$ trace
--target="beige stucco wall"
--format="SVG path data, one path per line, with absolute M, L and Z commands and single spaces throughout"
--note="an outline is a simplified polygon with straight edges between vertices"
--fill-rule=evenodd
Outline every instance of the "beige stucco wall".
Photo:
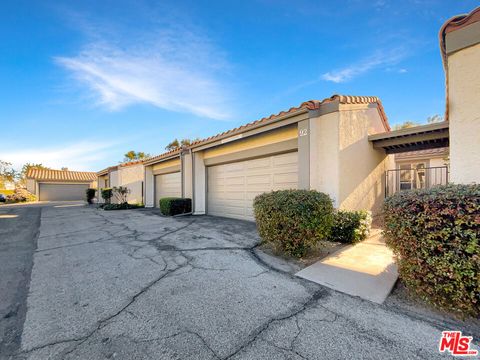
M 204 152 L 199 152 L 193 153 L 193 197 L 193 210 L 194 214 L 202 215 L 206 213 L 206 167 L 204 163 Z
M 296 125 L 293 125 L 282 128 L 259 135 L 250 137 L 242 140 L 239 140 L 210 149 L 204 150 L 204 159 L 208 159 L 219 156 L 230 154 L 241 151 L 255 148 L 263 146 L 282 142 L 288 140 L 297 138 L 298 134 Z
M 350 110 L 346 109 L 339 112 L 339 150 L 338 158 L 339 192 L 338 205 L 340 209 L 357 210 L 365 209 L 370 210 L 375 214 L 380 212 L 384 197 L 385 182 L 384 176 L 389 164 L 387 156 L 382 149 L 374 149 L 372 144 L 368 141 L 368 136 L 386 130 L 376 108 Z
M 339 120 L 339 112 L 333 112 L 328 114 L 316 117 L 310 118 L 310 188 L 328 194 L 333 199 L 335 206 L 339 206 L 339 184 L 338 180 L 339 174 L 339 168 L 338 164 L 339 158 L 339 154 L 338 150 L 339 144 L 339 130 L 338 126 Z
M 391 162 L 391 158 L 387 156 L 383 150 L 376 150 L 368 140 L 368 135 L 386 131 L 377 109 L 373 108 L 341 105 L 340 110 L 310 119 L 310 188 L 326 193 L 333 199 L 335 207 L 350 210 L 357 210 L 364 209 L 371 210 L 374 214 L 380 212 L 384 197 L 384 175 L 386 170 Z
M 192 154 L 190 153 L 186 153 L 182 155 L 182 171 L 183 193 L 183 197 L 191 199 L 193 195 L 193 191 L 192 166 Z
M 29 193 L 37 194 L 37 190 L 36 181 L 33 179 L 26 179 L 26 185 L 27 191 L 31 192 Z
M 153 171 L 158 170 L 164 169 L 169 167 L 176 166 L 181 164 L 180 158 L 177 158 L 169 160 L 153 165 Z
M 451 181 L 455 183 L 462 183 L 466 184 L 475 182 L 480 184 L 480 73 L 479 69 L 480 63 L 480 43 L 473 46 L 460 50 L 448 56 L 448 77 L 450 140 L 450 149 Z
M 145 178 L 145 185 L 144 183 L 145 191 L 145 206 L 148 207 L 154 207 L 154 183 L 153 166 L 147 166 L 144 168 Z
M 144 168 L 142 164 L 138 164 L 132 166 L 120 167 L 118 171 L 118 182 L 120 186 L 126 187 L 131 191 L 128 195 L 128 203 L 143 203 L 142 185 L 144 178 Z

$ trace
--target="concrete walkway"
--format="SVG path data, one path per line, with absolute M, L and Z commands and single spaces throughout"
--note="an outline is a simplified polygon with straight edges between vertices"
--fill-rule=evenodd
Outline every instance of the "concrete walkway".
M 364 241 L 356 245 L 351 245 L 336 252 L 302 270 L 295 275 L 350 295 L 357 296 L 370 301 L 381 304 L 390 293 L 398 277 L 397 271 L 397 267 L 394 261 L 392 252 L 386 246 L 381 235 L 381 230 L 374 228 L 370 237 Z

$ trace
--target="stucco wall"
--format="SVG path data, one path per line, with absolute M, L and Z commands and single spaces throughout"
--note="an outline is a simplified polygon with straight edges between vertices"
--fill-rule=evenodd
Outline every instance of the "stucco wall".
M 460 50 L 448 56 L 449 115 L 450 129 L 450 150 L 451 180 L 455 183 L 480 183 L 480 73 L 479 69 L 480 59 L 480 44 Z
M 385 186 L 384 175 L 389 163 L 387 156 L 383 150 L 374 149 L 372 144 L 368 141 L 368 136 L 386 130 L 376 108 L 368 108 L 370 109 L 340 110 L 338 159 L 339 173 L 339 190 L 338 207 L 344 209 L 353 210 L 370 209 L 374 214 L 380 212 L 383 203 Z
M 37 182 L 33 179 L 26 179 L 26 185 L 27 191 L 31 192 L 29 193 L 37 194 L 36 183 Z
M 183 195 L 185 198 L 189 198 L 191 199 L 193 195 L 192 166 L 192 155 L 189 153 L 187 153 L 182 156 L 182 173 L 183 191 Z
M 339 158 L 339 154 L 338 150 L 339 144 L 339 130 L 338 126 L 339 120 L 339 112 L 333 112 L 328 114 L 316 117 L 310 118 L 310 188 L 330 195 L 334 202 L 335 206 L 339 206 L 339 168 L 338 164 Z
M 193 154 L 193 189 L 194 193 L 193 206 L 193 210 L 195 214 L 205 214 L 206 210 L 206 168 L 204 162 L 204 152 L 197 152 Z
M 144 168 L 145 172 L 145 202 L 145 206 L 148 207 L 154 207 L 154 182 L 153 167 L 151 166 L 147 166 Z
M 137 165 L 130 166 L 124 167 L 120 167 L 118 171 L 118 181 L 121 186 L 127 187 L 130 191 L 128 195 L 128 203 L 143 203 L 142 189 L 142 185 L 144 178 L 144 168 L 142 164 Z
M 289 126 L 258 135 L 247 138 L 243 140 L 239 140 L 210 149 L 204 150 L 204 159 L 207 159 L 219 156 L 233 153 L 245 150 L 281 142 L 292 139 L 298 138 L 297 125 L 291 125 Z
M 165 161 L 164 161 L 160 163 L 153 165 L 153 171 L 158 170 L 164 169 L 170 167 L 180 165 L 180 158 L 177 158 Z

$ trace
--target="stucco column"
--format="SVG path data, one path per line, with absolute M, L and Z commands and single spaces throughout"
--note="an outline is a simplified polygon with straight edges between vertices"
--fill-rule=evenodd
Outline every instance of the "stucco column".
M 154 183 L 153 166 L 146 166 L 145 168 L 144 189 L 145 194 L 144 196 L 145 202 L 145 206 L 148 207 L 154 207 Z
M 202 152 L 194 152 L 193 155 L 193 205 L 193 211 L 195 215 L 201 215 L 206 213 L 206 168 L 204 163 L 203 154 Z
M 298 189 L 310 189 L 310 123 L 309 119 L 302 121 L 298 123 Z
M 316 111 L 312 111 L 309 120 L 309 146 L 310 150 L 309 155 L 309 168 L 310 188 L 328 194 L 334 202 L 334 206 L 338 208 L 339 192 L 339 155 L 338 130 L 339 112 L 333 112 L 326 114 L 321 114 Z
M 193 193 L 193 184 L 192 169 L 193 171 L 192 164 L 192 154 L 189 152 L 184 152 L 181 157 L 181 161 L 182 161 L 181 165 L 182 181 L 182 195 L 184 198 L 188 198 L 192 199 Z

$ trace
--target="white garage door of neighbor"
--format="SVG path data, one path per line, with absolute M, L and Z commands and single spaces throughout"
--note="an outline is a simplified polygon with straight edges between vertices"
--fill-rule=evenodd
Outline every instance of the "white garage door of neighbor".
M 89 184 L 57 184 L 39 183 L 39 201 L 65 201 L 82 200 L 86 199 L 86 191 L 89 187 Z
M 228 217 L 249 220 L 254 220 L 253 209 L 253 200 L 256 195 L 273 190 L 296 189 L 298 185 L 298 152 L 293 152 L 284 154 L 265 157 L 257 159 L 213 166 L 208 168 L 207 211 L 211 215 Z
M 155 207 L 159 207 L 159 199 L 166 197 L 181 197 L 181 174 L 179 171 L 174 173 L 164 174 L 155 176 Z

